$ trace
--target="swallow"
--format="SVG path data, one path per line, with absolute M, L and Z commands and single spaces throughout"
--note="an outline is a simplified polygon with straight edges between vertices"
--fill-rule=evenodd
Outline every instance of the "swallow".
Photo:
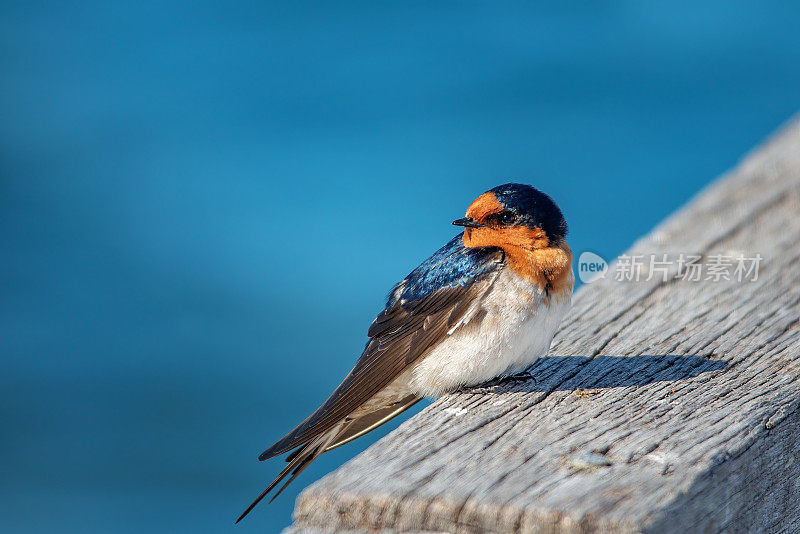
M 567 224 L 559 207 L 548 195 L 527 184 L 507 183 L 481 194 L 469 206 L 464 216 L 451 223 L 465 229 L 405 277 L 389 294 L 385 307 L 369 326 L 367 346 L 351 371 L 322 406 L 258 457 L 261 461 L 289 452 L 286 467 L 238 518 L 237 523 L 287 476 L 291 476 L 271 499 L 275 499 L 310 463 L 322 454 L 362 436 L 426 398 L 519 373 L 547 352 L 558 326 L 570 306 L 574 282 L 571 251 L 566 242 Z

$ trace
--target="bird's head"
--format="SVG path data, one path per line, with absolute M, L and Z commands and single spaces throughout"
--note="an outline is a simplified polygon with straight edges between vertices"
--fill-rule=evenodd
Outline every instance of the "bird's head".
M 547 248 L 562 243 L 567 233 L 567 224 L 560 209 L 550 197 L 530 185 L 509 183 L 494 188 L 484 193 L 474 200 L 468 208 L 464 218 L 453 221 L 454 225 L 465 227 L 463 242 L 466 247 L 478 247 L 491 246 L 503 248 L 519 247 L 530 250 Z

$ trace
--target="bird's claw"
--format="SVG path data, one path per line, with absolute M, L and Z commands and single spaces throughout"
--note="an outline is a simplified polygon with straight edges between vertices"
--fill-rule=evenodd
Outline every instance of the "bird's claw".
M 531 379 L 536 384 L 536 378 L 527 370 L 503 378 L 504 381 L 521 382 L 526 382 Z
M 536 380 L 535 378 L 528 370 L 512 375 L 503 376 L 495 378 L 469 389 L 481 391 L 482 390 L 491 390 L 498 387 L 513 385 L 517 383 L 523 383 L 532 380 L 535 384 Z

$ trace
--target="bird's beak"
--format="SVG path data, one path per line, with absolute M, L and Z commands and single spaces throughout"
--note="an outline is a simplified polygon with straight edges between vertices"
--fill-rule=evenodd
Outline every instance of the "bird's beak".
M 476 222 L 473 218 L 469 217 L 465 217 L 460 219 L 455 220 L 451 223 L 454 225 L 466 227 L 471 228 L 477 228 L 484 227 L 484 225 Z

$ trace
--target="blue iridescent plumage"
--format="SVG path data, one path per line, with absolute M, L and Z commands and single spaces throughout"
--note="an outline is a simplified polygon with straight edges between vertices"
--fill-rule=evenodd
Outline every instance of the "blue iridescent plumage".
M 496 261 L 499 248 L 491 247 L 469 248 L 464 246 L 461 233 L 452 239 L 444 246 L 414 269 L 399 285 L 401 291 L 394 290 L 390 295 L 387 301 L 387 308 L 391 308 L 400 298 L 411 301 L 424 298 L 437 289 L 443 287 L 467 286 L 484 275 L 497 270 L 502 265 Z

